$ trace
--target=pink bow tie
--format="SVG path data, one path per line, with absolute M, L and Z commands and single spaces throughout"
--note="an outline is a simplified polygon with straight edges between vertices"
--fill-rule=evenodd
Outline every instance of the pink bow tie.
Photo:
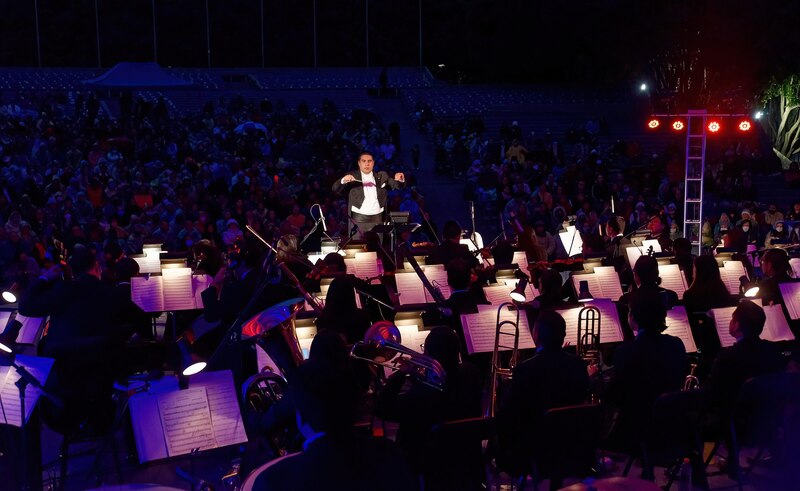
M 374 187 L 377 185 L 373 182 L 363 182 L 363 186 L 368 187 Z

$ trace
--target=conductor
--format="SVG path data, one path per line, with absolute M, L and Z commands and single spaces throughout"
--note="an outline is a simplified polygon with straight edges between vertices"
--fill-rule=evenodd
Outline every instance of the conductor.
M 405 188 L 405 175 L 401 172 L 395 173 L 393 178 L 385 171 L 373 172 L 375 162 L 373 154 L 367 151 L 363 151 L 359 154 L 358 161 L 359 170 L 346 173 L 340 180 L 333 182 L 332 191 L 340 195 L 347 192 L 349 214 L 353 223 L 357 228 L 358 238 L 363 239 L 366 232 L 371 231 L 373 227 L 384 222 L 384 212 L 386 208 L 388 193 L 386 188 L 396 190 Z

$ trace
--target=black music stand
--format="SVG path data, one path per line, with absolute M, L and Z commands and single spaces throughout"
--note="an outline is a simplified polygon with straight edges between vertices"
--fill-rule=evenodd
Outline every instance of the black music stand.
M 18 395 L 20 403 L 20 412 L 21 416 L 20 425 L 20 462 L 22 481 L 20 489 L 26 490 L 34 487 L 31 482 L 32 478 L 28 467 L 29 463 L 28 447 L 26 431 L 27 426 L 26 415 L 26 389 L 28 385 L 32 385 L 37 388 L 42 396 L 48 398 L 58 407 L 63 407 L 63 402 L 56 396 L 45 390 L 43 386 L 36 377 L 29 372 L 25 367 L 17 363 L 15 354 L 0 350 L 0 365 L 9 366 L 15 370 L 20 377 L 14 384 L 18 389 Z M 37 469 L 36 471 L 39 475 L 41 472 L 37 463 Z

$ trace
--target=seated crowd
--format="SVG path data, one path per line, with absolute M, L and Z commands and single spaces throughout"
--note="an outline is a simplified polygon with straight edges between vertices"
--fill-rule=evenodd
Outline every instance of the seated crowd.
M 763 255 L 760 303 L 728 294 L 715 261 L 710 255 L 692 256 L 679 232 L 683 191 L 678 183 L 647 166 L 612 171 L 605 156 L 583 144 L 572 146 L 579 158 L 560 158 L 552 145 L 537 144 L 529 153 L 512 140 L 504 160 L 495 160 L 479 149 L 467 174 L 472 191 L 503 212 L 530 264 L 520 268 L 538 288 L 539 297 L 518 307 L 528 317 L 534 346 L 514 368 L 510 383 L 499 392 L 494 428 L 457 450 L 433 437 L 449 422 L 481 418 L 486 406 L 486 380 L 492 371 L 487 353 L 469 353 L 460 317 L 487 303 L 481 287 L 496 280 L 496 269 L 478 266 L 478 256 L 459 243 L 464 231 L 454 220 L 443 225 L 443 242 L 431 249 L 428 262 L 444 264 L 452 294 L 437 305 L 437 326 L 430 329 L 418 359 L 444 383 L 426 383 L 418 365 L 406 361 L 387 379 L 373 365 L 348 357 L 348 346 L 364 338 L 376 313 L 353 302 L 354 292 L 375 286 L 349 275 L 340 256 L 325 258 L 322 275 L 333 276 L 327 304 L 317 312 L 317 331 L 308 360 L 286 370 L 289 392 L 265 414 L 246 418 L 251 437 L 270 436 L 277 428 L 293 430 L 298 442 L 287 447 L 298 452 L 275 459 L 254 478 L 253 489 L 376 489 L 484 489 L 486 476 L 480 439 L 493 439 L 490 453 L 500 468 L 517 477 L 535 473 L 546 474 L 547 449 L 537 445 L 547 411 L 599 400 L 613 418 L 599 445 L 636 456 L 653 407 L 661 395 L 681 390 L 690 367 L 686 347 L 680 338 L 664 333 L 668 311 L 681 302 L 690 313 L 735 306 L 727 331 L 737 341 L 731 347 L 702 350 L 707 368 L 701 385 L 710 420 L 705 435 L 727 441 L 732 475 L 739 477 L 734 444 L 724 423 L 733 410 L 740 389 L 750 377 L 796 369 L 775 344 L 758 338 L 767 322 L 763 307 L 783 303 L 779 285 L 794 281 L 787 253 L 774 246 Z M 83 423 L 68 410 L 90 403 L 94 420 L 103 420 L 111 379 L 125 370 L 131 337 L 143 334 L 141 313 L 131 308 L 129 279 L 139 271 L 127 256 L 141 252 L 144 242 L 159 241 L 169 252 L 228 251 L 236 258 L 227 265 L 209 259 L 204 268 L 215 277 L 202 316 L 222 319 L 221 327 L 208 337 L 220 343 L 229 326 L 297 294 L 297 288 L 320 278 L 306 277 L 298 238 L 313 229 L 314 220 L 305 210 L 319 202 L 331 236 L 349 237 L 347 200 L 330 192 L 364 147 L 371 149 L 378 163 L 398 166 L 400 162 L 380 150 L 391 134 L 375 121 L 339 115 L 333 109 L 280 111 L 268 101 L 255 104 L 236 99 L 208 108 L 195 118 L 172 119 L 163 108 L 132 104 L 122 121 L 105 119 L 91 103 L 68 115 L 55 98 L 36 100 L 37 114 L 0 114 L 0 156 L 4 160 L 0 201 L 0 263 L 6 283 L 25 283 L 28 290 L 19 305 L 21 315 L 50 317 L 50 328 L 40 345 L 42 355 L 57 359 L 49 388 L 63 397 L 68 411 L 46 417 L 50 425 Z M 609 366 L 591 365 L 573 348 L 564 349 L 568 326 L 558 309 L 576 305 L 576 296 L 548 261 L 570 255 L 553 235 L 570 222 L 581 232 L 584 254 L 602 255 L 628 290 L 617 302 L 626 336 L 618 346 L 604 346 Z M 719 226 L 719 240 L 741 252 L 740 243 L 773 246 L 795 240 L 800 202 L 780 220 L 772 206 L 760 214 L 750 206 L 734 226 Z M 691 281 L 683 299 L 661 286 L 657 259 L 646 254 L 629 266 L 623 255 L 630 232 L 642 228 L 674 257 Z M 722 188 L 749 181 L 740 161 L 753 158 L 742 148 L 714 168 Z M 362 433 L 360 422 L 377 418 L 398 424 L 396 442 Z M 388 209 L 424 213 L 421 195 L 394 195 Z M 247 225 L 276 243 L 275 263 L 288 265 L 273 273 L 265 247 L 242 231 Z M 513 249 L 505 242 L 492 249 L 497 265 L 511 263 Z M 63 381 L 86 372 L 99 372 L 84 387 L 71 387 Z M 742 204 L 719 199 L 725 217 Z M 267 130 L 237 129 L 249 120 L 263 125 Z M 72 280 L 63 279 L 62 257 L 71 268 Z M 717 335 L 706 323 L 695 336 Z M 652 467 L 643 464 L 643 477 L 653 479 Z M 461 463 L 450 457 L 458 450 L 468 457 Z M 551 488 L 566 476 L 552 473 Z M 610 153 L 626 153 L 621 142 Z M 694 473 L 702 486 L 705 472 Z M 210 257 L 197 254 L 199 264 Z

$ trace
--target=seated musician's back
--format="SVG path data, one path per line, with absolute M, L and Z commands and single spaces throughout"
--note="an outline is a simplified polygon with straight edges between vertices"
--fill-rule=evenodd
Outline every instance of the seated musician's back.
M 295 371 L 291 380 L 289 394 L 297 408 L 297 420 L 299 428 L 305 439 L 302 452 L 281 458 L 262 472 L 256 479 L 253 490 L 291 489 L 296 490 L 371 490 L 377 487 L 392 490 L 417 490 L 416 478 L 410 471 L 400 450 L 390 440 L 359 437 L 352 432 L 358 394 L 352 379 L 345 374 L 332 370 L 326 365 L 309 361 Z

